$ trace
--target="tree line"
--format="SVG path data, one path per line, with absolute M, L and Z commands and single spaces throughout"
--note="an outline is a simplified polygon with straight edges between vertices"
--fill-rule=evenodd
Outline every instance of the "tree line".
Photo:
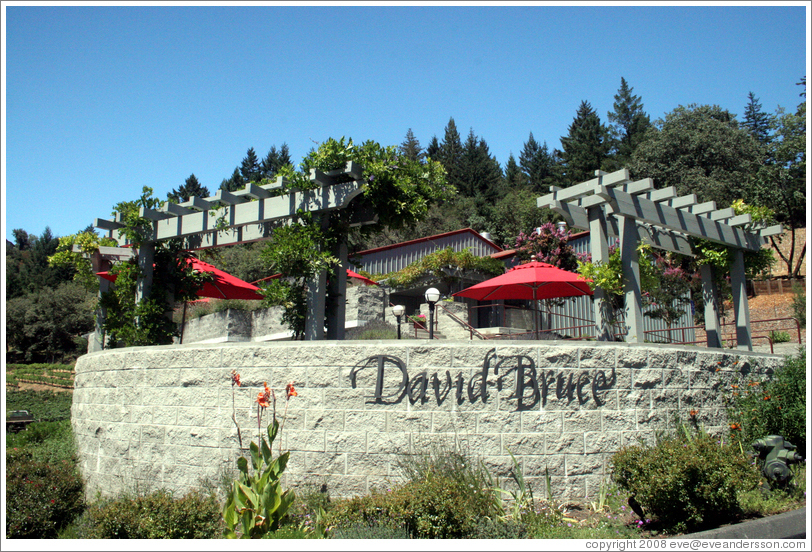
M 441 136 L 433 135 L 424 147 L 410 128 L 398 148 L 400 155 L 423 164 L 429 159 L 440 162 L 446 171 L 447 182 L 457 190 L 457 196 L 432 207 L 422 221 L 410 227 L 354 236 L 352 245 L 356 251 L 466 227 L 490 233 L 495 242 L 504 247 L 513 247 L 517 235 L 558 217 L 549 210 L 536 208 L 536 198 L 549 191 L 550 186 L 566 187 L 593 178 L 596 168 L 608 172 L 627 167 L 634 179 L 652 177 L 657 187 L 675 186 L 680 195 L 695 193 L 699 202 L 714 201 L 721 209 L 740 199 L 753 206 L 770 208 L 775 222 L 781 222 L 792 231 L 805 225 L 806 194 L 805 189 L 805 100 L 791 112 L 779 107 L 772 115 L 764 111 L 758 97 L 750 91 L 741 117 L 717 105 L 681 105 L 654 122 L 645 110 L 642 99 L 622 76 L 612 107 L 603 121 L 589 101 L 582 100 L 565 135 L 559 137 L 560 147 L 553 147 L 530 131 L 516 158 L 512 152 L 503 165 L 493 155 L 485 138 L 476 134 L 472 126 L 464 138 L 454 117 L 450 117 Z M 262 160 L 252 148 L 219 187 L 228 191 L 240 190 L 249 182 L 269 182 L 279 174 L 294 171 L 287 143 L 279 148 L 273 145 Z M 207 196 L 210 191 L 192 174 L 181 187 L 166 195 L 170 201 L 182 202 L 192 195 Z M 806 250 L 784 257 L 789 273 L 797 276 Z M 803 87 L 800 97 L 805 97 L 805 76 L 797 84 Z

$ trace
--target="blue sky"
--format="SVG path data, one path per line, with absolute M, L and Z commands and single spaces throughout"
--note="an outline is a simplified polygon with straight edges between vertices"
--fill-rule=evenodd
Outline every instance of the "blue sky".
M 12 229 L 22 228 L 39 236 L 47 225 L 58 236 L 79 232 L 96 218 L 107 218 L 116 202 L 136 199 L 146 184 L 162 199 L 193 173 L 213 193 L 253 146 L 260 157 L 286 142 L 296 163 L 317 143 L 331 137 L 351 136 L 357 143 L 371 138 L 385 145 L 402 143 L 409 127 L 424 147 L 435 134 L 440 140 L 451 116 L 464 138 L 472 127 L 503 166 L 511 152 L 517 157 L 530 133 L 557 149 L 582 100 L 588 100 L 605 123 L 623 76 L 634 89 L 653 121 L 681 104 L 716 104 L 741 116 L 751 90 L 768 113 L 781 106 L 794 110 L 800 101 L 798 81 L 808 72 L 808 4 L 634 5 L 406 6 L 221 6 L 22 6 L 4 2 L 4 49 L 3 231 L 13 242 Z

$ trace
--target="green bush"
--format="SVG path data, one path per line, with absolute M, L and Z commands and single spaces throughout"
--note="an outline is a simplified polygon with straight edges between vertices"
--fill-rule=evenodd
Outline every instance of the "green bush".
M 687 431 L 664 437 L 654 446 L 626 446 L 613 456 L 611 461 L 613 478 L 620 488 L 626 491 L 640 503 L 647 515 L 659 521 L 664 528 L 679 531 L 692 530 L 720 524 L 730 520 L 740 514 L 739 493 L 751 490 L 759 481 L 758 473 L 748 457 L 733 443 L 723 443 L 717 438 L 702 432 L 692 435 Z
M 470 534 L 469 538 L 480 539 L 524 539 L 529 538 L 528 528 L 526 523 L 517 521 L 512 519 L 502 521 L 486 518 L 479 523 Z
M 791 341 L 791 337 L 788 332 L 777 330 L 773 330 L 768 333 L 770 340 L 774 343 L 785 343 Z
M 325 524 L 341 530 L 359 526 L 382 525 L 402 527 L 414 538 L 468 538 L 483 518 L 494 514 L 492 494 L 488 491 L 473 489 L 443 475 L 431 475 L 424 479 L 410 482 L 401 487 L 386 493 L 374 492 L 366 496 L 338 502 L 326 516 Z
M 74 463 L 70 461 L 51 462 L 35 459 L 30 450 L 12 448 L 7 451 L 6 496 L 6 538 L 55 538 L 60 530 L 72 522 L 82 511 L 84 507 L 82 480 Z
M 343 528 L 336 529 L 330 532 L 328 538 L 335 539 L 409 539 L 409 533 L 405 528 L 399 527 L 384 523 L 380 524 L 371 523 L 369 524 L 358 524 Z
M 15 452 L 14 449 L 25 451 L 32 457 L 42 462 L 59 462 L 64 460 L 75 462 L 76 447 L 69 419 L 52 422 L 34 422 L 28 425 L 26 430 L 13 434 L 7 434 L 6 448 L 7 452 L 7 460 L 9 451 Z
M 806 361 L 805 352 L 793 357 L 787 357 L 783 365 L 768 379 L 743 378 L 732 385 L 729 395 L 728 416 L 731 422 L 732 434 L 745 451 L 750 451 L 752 441 L 770 435 L 779 435 L 797 447 L 798 451 L 806 451 Z
M 376 321 L 365 325 L 352 328 L 346 332 L 345 340 L 367 340 L 390 339 L 397 339 L 397 327 L 382 321 Z
M 219 505 L 213 495 L 203 495 L 195 491 L 191 492 L 180 498 L 175 498 L 171 492 L 164 490 L 158 490 L 142 496 L 120 498 L 91 505 L 84 516 L 80 532 L 83 538 L 124 539 L 204 539 L 217 538 L 222 532 L 222 520 Z

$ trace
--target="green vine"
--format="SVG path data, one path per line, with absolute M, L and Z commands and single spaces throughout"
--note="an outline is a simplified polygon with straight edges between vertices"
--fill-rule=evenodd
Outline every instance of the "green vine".
M 189 261 L 193 255 L 183 250 L 183 240 L 176 239 L 155 243 L 153 279 L 149 296 L 136 302 L 136 290 L 139 277 L 143 276 L 139 266 L 138 254 L 113 266 L 109 273 L 116 276 L 115 286 L 100 297 L 100 305 L 107 310 L 103 327 L 111 347 L 170 344 L 179 331 L 169 315 L 176 301 L 185 302 L 197 298 L 196 293 L 211 276 L 196 272 Z M 139 251 L 144 244 L 152 239 L 153 231 L 152 220 L 139 216 L 139 208 L 155 209 L 162 202 L 152 196 L 152 188 L 144 187 L 140 198 L 133 202 L 121 202 L 114 207 L 124 225 L 119 231 L 132 243 L 134 251 Z
M 282 322 L 293 332 L 293 340 L 302 339 L 305 329 L 307 282 L 322 271 L 330 270 L 339 264 L 339 260 L 329 253 L 334 245 L 337 238 L 330 232 L 323 230 L 311 213 L 299 211 L 290 224 L 274 230 L 272 239 L 259 256 L 271 271 L 280 273 L 286 278 L 269 281 L 264 288 L 265 306 L 283 306 Z
M 71 266 L 75 268 L 74 280 L 90 291 L 98 291 L 99 285 L 97 276 L 93 273 L 91 261 L 89 257 L 98 250 L 100 246 L 118 246 L 117 242 L 110 238 L 104 237 L 100 238 L 95 232 L 87 231 L 59 238 L 59 244 L 54 255 L 48 258 L 50 266 Z M 74 245 L 78 245 L 82 252 L 73 252 Z
M 481 272 L 491 276 L 497 276 L 504 273 L 504 265 L 501 261 L 488 257 L 479 257 L 470 252 L 467 248 L 456 253 L 449 247 L 430 254 L 400 270 L 386 274 L 372 276 L 377 281 L 386 280 L 386 283 L 394 289 L 402 289 L 410 287 L 422 277 L 431 276 L 442 281 L 450 286 L 459 281 L 458 270 L 468 270 Z

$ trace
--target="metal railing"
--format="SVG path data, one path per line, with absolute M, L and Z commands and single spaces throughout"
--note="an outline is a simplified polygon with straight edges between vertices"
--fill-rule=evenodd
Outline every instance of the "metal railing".
M 475 335 L 481 339 L 485 340 L 487 338 L 479 332 L 472 326 L 467 322 L 463 320 L 443 306 L 438 303 L 437 306 L 443 310 L 447 315 L 467 329 L 468 329 L 469 333 L 469 339 L 473 341 L 473 336 Z M 435 317 L 435 332 L 436 330 L 436 325 L 438 317 Z

